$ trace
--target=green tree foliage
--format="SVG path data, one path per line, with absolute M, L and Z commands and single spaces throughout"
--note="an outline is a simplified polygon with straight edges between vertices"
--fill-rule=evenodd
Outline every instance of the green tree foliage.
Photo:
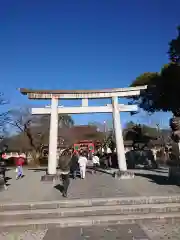
M 168 52 L 170 61 L 173 63 L 179 64 L 180 62 L 180 26 L 178 26 L 177 29 L 178 32 L 178 36 L 174 39 L 171 40 L 169 44 L 169 50 Z
M 162 111 L 166 112 L 168 111 L 172 112 L 176 116 L 180 116 L 180 67 L 179 63 L 180 59 L 180 28 L 178 28 L 178 37 L 172 40 L 169 44 L 169 52 L 168 50 L 170 60 L 169 64 L 163 66 L 160 72 L 150 72 L 144 73 L 139 76 L 132 82 L 131 86 L 136 86 L 147 85 L 147 89 L 140 94 L 140 96 L 134 97 L 133 100 L 135 102 L 139 105 L 139 107 L 148 112 L 153 113 L 157 111 Z
M 130 141 L 132 141 L 132 145 L 134 149 L 142 149 L 147 146 L 152 141 L 150 140 L 154 140 L 158 138 L 158 133 L 157 129 L 149 127 L 145 125 L 136 124 L 132 122 L 128 122 L 130 123 L 127 123 L 126 128 L 124 131 L 124 139 Z
M 154 138 L 158 137 L 159 133 L 159 130 L 157 128 L 148 126 L 149 125 L 141 124 L 137 124 L 132 121 L 131 121 L 127 123 L 126 122 L 125 131 L 127 131 L 133 129 L 135 127 L 140 127 L 143 134 L 144 134 L 151 137 L 156 137 Z
M 142 92 L 139 96 L 133 98 L 134 103 L 135 101 L 139 106 L 139 107 L 148 112 L 153 113 L 159 111 L 165 111 L 163 112 L 171 111 L 174 115 L 178 115 L 180 108 L 180 66 L 179 66 L 175 64 L 170 64 L 164 66 L 159 73 L 145 73 L 139 76 L 131 85 L 132 86 L 138 86 L 146 84 L 147 85 L 147 89 Z
M 116 143 L 114 133 L 113 131 L 109 131 L 106 135 L 102 144 L 102 146 L 106 149 L 108 146 L 110 148 L 112 152 L 113 152 L 116 147 Z

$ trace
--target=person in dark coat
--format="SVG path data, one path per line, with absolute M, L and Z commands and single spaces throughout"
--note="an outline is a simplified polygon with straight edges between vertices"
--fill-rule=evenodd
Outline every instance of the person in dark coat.
M 67 193 L 70 182 L 70 178 L 69 174 L 70 176 L 71 160 L 71 152 L 69 150 L 65 150 L 67 151 L 64 151 L 60 157 L 59 162 L 59 167 L 61 171 L 61 174 L 63 186 L 62 195 L 63 197 L 67 197 Z
M 70 168 L 73 179 L 76 179 L 77 175 L 77 171 L 79 170 L 79 166 L 78 159 L 79 157 L 77 152 L 75 150 L 74 152 L 71 159 L 71 170 Z
M 7 148 L 5 145 L 2 150 L 0 152 L 0 174 L 2 177 L 4 187 L 5 191 L 7 188 L 6 173 L 6 167 L 7 167 L 6 165 L 5 156 L 7 149 Z

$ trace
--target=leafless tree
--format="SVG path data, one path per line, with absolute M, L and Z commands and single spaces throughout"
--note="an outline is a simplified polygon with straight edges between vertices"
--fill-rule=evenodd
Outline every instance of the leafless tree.
M 7 123 L 9 119 L 9 110 L 6 108 L 5 107 L 6 104 L 7 106 L 8 102 L 9 101 L 5 100 L 3 93 L 0 93 L 0 108 L 1 106 L 0 113 L 0 141 L 5 137 L 7 133 L 6 128 Z
M 35 162 L 39 159 L 38 158 L 40 151 L 43 133 L 39 133 L 39 132 L 34 130 L 38 129 L 39 130 L 37 127 L 39 126 L 38 117 L 36 116 L 31 115 L 29 108 L 22 108 L 20 109 L 15 109 L 10 111 L 9 114 L 8 124 L 11 126 L 11 130 L 16 131 L 17 134 L 21 140 L 20 143 L 22 145 L 21 148 L 31 152 L 32 157 Z
M 49 136 L 50 116 L 48 115 L 32 115 L 29 108 L 24 108 L 20 109 L 15 109 L 9 112 L 10 118 L 8 122 L 16 131 L 20 136 L 24 135 L 24 138 L 28 139 L 28 141 L 21 142 L 22 146 L 25 143 L 24 149 L 31 151 L 31 155 L 35 163 L 39 164 L 39 158 L 41 154 L 41 151 L 44 146 L 44 145 L 48 145 L 49 140 Z M 72 119 L 69 115 L 59 115 L 59 123 L 60 127 L 68 127 L 73 125 L 74 123 Z

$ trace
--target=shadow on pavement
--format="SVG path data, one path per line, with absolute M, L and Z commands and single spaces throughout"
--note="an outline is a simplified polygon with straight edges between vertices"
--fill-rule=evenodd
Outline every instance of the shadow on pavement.
M 149 181 L 155 183 L 159 185 L 173 185 L 180 186 L 180 184 L 178 184 L 178 183 L 174 181 L 170 181 L 168 177 L 166 176 L 154 174 L 136 173 L 135 172 L 135 176 L 138 176 L 143 177 L 149 179 Z
M 152 172 L 163 173 L 168 173 L 168 169 L 151 169 Z
M 63 185 L 59 184 L 55 186 L 53 187 L 62 193 L 64 188 Z
M 36 172 L 46 172 L 48 170 L 45 168 L 28 168 L 28 170 Z
M 104 173 L 112 176 L 114 175 L 114 171 L 113 173 L 111 172 L 109 171 L 111 170 L 106 169 L 108 170 L 104 169 L 98 168 L 97 167 L 96 172 Z
M 10 186 L 11 184 L 8 183 L 9 180 L 13 179 L 11 177 L 5 177 L 5 179 L 2 178 L 0 179 L 0 191 L 2 191 L 5 190 L 4 186 L 6 185 L 6 187 Z M 6 180 L 4 181 L 4 180 Z M 4 185 L 4 184 L 6 184 Z
M 96 172 L 103 173 L 110 175 L 114 176 L 113 175 L 113 173 L 109 171 L 112 169 L 104 169 L 106 168 L 97 167 L 96 170 Z M 88 165 L 86 171 L 89 173 L 93 174 L 94 169 L 92 168 L 94 167 L 90 167 Z
M 5 177 L 5 181 L 8 181 L 12 179 L 11 177 Z

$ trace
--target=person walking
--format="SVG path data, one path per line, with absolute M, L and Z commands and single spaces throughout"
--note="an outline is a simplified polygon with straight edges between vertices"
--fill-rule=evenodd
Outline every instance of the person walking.
M 95 154 L 94 153 L 92 158 L 93 166 L 93 173 L 96 173 L 96 168 L 100 165 L 100 161 L 98 156 Z
M 107 146 L 107 151 L 106 149 L 108 160 L 108 167 L 111 168 L 112 166 L 112 159 L 111 161 L 112 156 L 112 152 L 110 148 L 108 147 Z
M 71 160 L 71 167 L 70 171 L 72 175 L 73 179 L 76 179 L 77 175 L 77 172 L 79 168 L 78 159 L 78 153 L 75 151 L 74 150 Z
M 65 150 L 60 157 L 59 162 L 59 167 L 61 172 L 62 184 L 63 184 L 62 195 L 63 197 L 67 197 L 67 193 L 70 182 L 70 178 L 69 174 L 70 175 L 71 159 L 72 159 L 71 152 L 69 150 Z
M 86 168 L 87 162 L 88 161 L 86 156 L 86 152 L 82 152 L 82 154 L 81 152 L 78 160 L 80 171 L 80 173 L 81 179 L 85 179 L 86 172 Z
M 17 171 L 16 180 L 17 180 L 23 177 L 23 165 L 25 161 L 23 157 L 19 154 L 17 158 L 16 159 L 16 173 Z

